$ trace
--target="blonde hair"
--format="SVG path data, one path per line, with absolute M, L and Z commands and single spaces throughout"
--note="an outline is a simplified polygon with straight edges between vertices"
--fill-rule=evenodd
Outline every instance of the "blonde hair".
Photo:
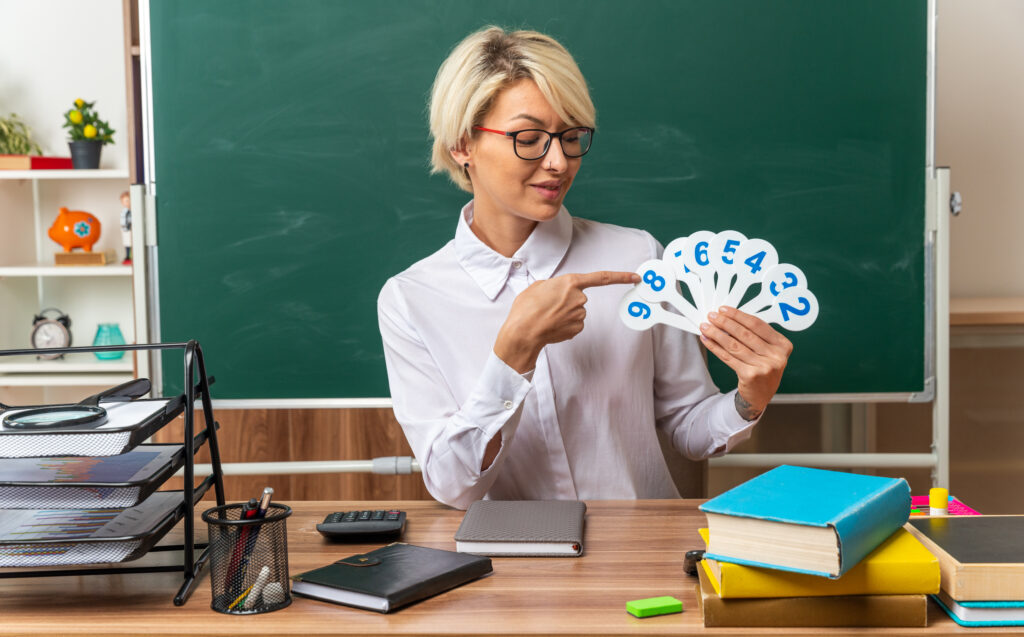
M 499 27 L 489 26 L 470 35 L 456 45 L 439 69 L 432 88 L 429 106 L 430 133 L 433 139 L 431 162 L 431 173 L 447 172 L 452 181 L 463 190 L 472 192 L 472 185 L 462 166 L 451 155 L 451 150 L 458 148 L 474 133 L 472 127 L 479 124 L 501 90 L 513 82 L 526 78 L 533 80 L 559 116 L 566 122 L 576 125 L 594 127 L 596 123 L 596 113 L 584 78 L 571 54 L 553 38 L 534 31 L 517 31 L 508 33 Z

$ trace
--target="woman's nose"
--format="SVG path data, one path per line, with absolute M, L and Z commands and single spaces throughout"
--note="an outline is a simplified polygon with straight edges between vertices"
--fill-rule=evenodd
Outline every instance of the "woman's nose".
M 561 146 L 560 139 L 555 138 L 551 140 L 550 145 L 544 159 L 544 169 L 554 172 L 561 172 L 565 170 L 568 163 L 568 159 L 565 155 Z

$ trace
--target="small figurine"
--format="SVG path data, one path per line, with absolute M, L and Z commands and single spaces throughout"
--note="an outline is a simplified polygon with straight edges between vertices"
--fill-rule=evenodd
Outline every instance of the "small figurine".
M 48 236 L 63 247 L 64 252 L 71 252 L 73 248 L 80 247 L 86 252 L 92 252 L 93 245 L 99 240 L 101 232 L 101 225 L 99 220 L 90 213 L 83 211 L 71 211 L 62 206 L 58 215 L 53 224 L 48 231 Z
M 130 195 L 128 191 L 124 191 L 120 196 L 122 207 L 120 218 L 120 222 L 122 239 L 125 250 L 125 256 L 121 265 L 132 265 L 132 240 L 131 233 L 132 225 L 130 205 Z

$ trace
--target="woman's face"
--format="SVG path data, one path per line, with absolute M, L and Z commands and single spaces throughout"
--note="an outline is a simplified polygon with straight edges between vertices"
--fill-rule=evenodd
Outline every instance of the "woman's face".
M 511 216 L 534 222 L 550 220 L 556 216 L 581 164 L 581 157 L 570 158 L 565 156 L 558 140 L 552 139 L 548 152 L 539 160 L 524 160 L 515 155 L 512 138 L 484 131 L 477 131 L 465 150 L 465 160 L 455 155 L 460 162 L 469 162 L 474 198 L 474 214 Z M 499 93 L 480 126 L 494 130 L 514 132 L 525 129 L 541 129 L 553 133 L 565 130 L 571 125 L 562 120 L 543 95 L 533 80 L 524 79 L 511 84 Z

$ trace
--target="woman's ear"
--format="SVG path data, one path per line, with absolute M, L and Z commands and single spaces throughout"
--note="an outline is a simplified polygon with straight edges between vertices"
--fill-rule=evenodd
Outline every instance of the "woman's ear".
M 450 153 L 454 160 L 460 165 L 464 165 L 470 162 L 472 154 L 467 139 L 461 139 L 455 148 L 450 149 Z

